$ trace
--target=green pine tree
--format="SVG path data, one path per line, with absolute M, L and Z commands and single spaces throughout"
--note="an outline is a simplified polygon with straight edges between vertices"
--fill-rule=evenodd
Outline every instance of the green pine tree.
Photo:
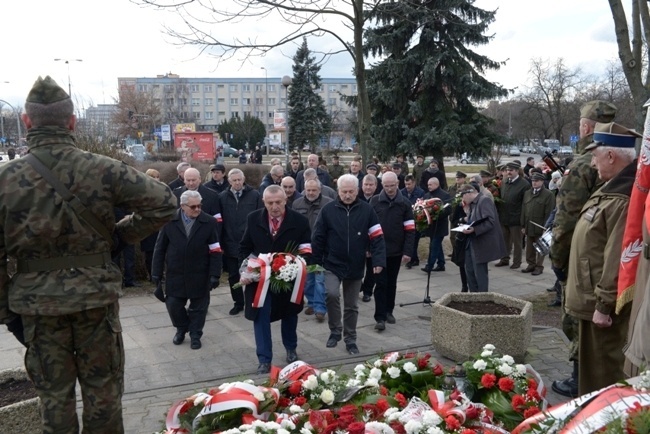
M 301 149 L 306 145 L 313 153 L 320 144 L 321 138 L 328 136 L 331 129 L 331 118 L 326 109 L 322 97 L 315 91 L 321 87 L 321 79 L 319 75 L 320 67 L 310 55 L 310 51 L 305 37 L 301 46 L 297 51 L 294 57 L 293 73 L 294 71 L 293 82 L 289 90 L 288 100 L 289 108 L 289 133 L 290 149 Z
M 490 37 L 484 34 L 495 17 L 495 11 L 486 11 L 474 6 L 474 0 L 396 0 L 380 4 L 370 13 L 371 21 L 377 25 L 366 31 L 366 53 L 383 59 L 369 71 L 368 84 L 372 109 L 372 130 L 374 153 L 385 159 L 402 152 L 422 153 L 442 159 L 443 155 L 455 152 L 488 152 L 492 144 L 503 140 L 490 129 L 491 120 L 482 114 L 476 104 L 487 100 L 506 96 L 509 92 L 499 85 L 488 81 L 482 76 L 486 70 L 499 68 L 501 64 L 474 52 L 470 47 L 489 43 Z

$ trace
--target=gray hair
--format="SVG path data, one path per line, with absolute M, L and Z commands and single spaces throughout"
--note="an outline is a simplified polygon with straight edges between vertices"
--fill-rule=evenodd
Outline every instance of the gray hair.
M 322 187 L 320 180 L 316 179 L 311 179 L 305 180 L 304 184 L 305 188 L 307 187 L 307 183 L 315 183 L 320 191 Z
M 178 164 L 176 170 L 177 168 L 177 172 L 181 172 L 183 170 L 181 169 L 186 169 L 190 167 L 191 165 L 188 163 L 186 162 L 182 162 Z
M 375 184 L 377 184 L 377 180 L 376 176 L 371 174 L 368 174 L 364 176 L 362 182 L 366 182 L 369 181 Z M 355 178 L 356 180 L 356 177 Z
M 263 195 L 263 199 L 265 199 L 268 195 L 281 193 L 284 197 L 286 200 L 286 194 L 283 189 L 283 188 L 276 184 L 273 184 L 264 189 Z
M 241 175 L 245 181 L 245 176 L 242 170 L 237 168 L 232 168 L 228 173 L 228 177 L 230 177 L 234 175 Z
M 317 177 L 317 172 L 315 169 L 311 168 L 306 168 L 303 173 L 303 177 L 305 180 L 318 178 Z
M 270 170 L 270 173 L 277 176 L 283 176 L 284 174 L 284 168 L 280 165 L 274 165 L 276 166 L 272 166 Z
M 202 201 L 202 197 L 198 191 L 190 190 L 186 190 L 181 194 L 180 199 L 180 203 L 181 205 L 185 205 L 188 203 L 189 199 L 196 198 L 197 198 Z
M 637 153 L 635 148 L 623 148 L 607 146 L 603 146 L 596 148 L 604 151 L 610 151 L 615 154 L 620 158 L 629 162 L 633 161 L 636 157 Z
M 479 185 L 483 185 L 483 181 L 481 176 L 479 175 L 474 175 L 470 178 L 470 182 L 474 182 L 478 184 Z
M 277 165 L 281 165 L 282 164 L 280 159 L 278 158 L 273 158 L 272 160 L 271 158 L 270 164 L 273 166 Z
M 343 175 L 337 179 L 337 188 L 341 188 L 344 183 L 353 183 L 358 189 L 358 178 L 351 174 L 345 174 Z
M 68 123 L 73 115 L 74 113 L 74 105 L 70 97 L 63 100 L 48 104 L 44 104 L 32 102 L 25 102 L 25 112 L 32 123 L 32 127 L 47 126 L 56 126 L 66 128 L 68 128 Z

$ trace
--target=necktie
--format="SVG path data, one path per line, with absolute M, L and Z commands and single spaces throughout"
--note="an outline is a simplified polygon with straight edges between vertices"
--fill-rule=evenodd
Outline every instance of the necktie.
M 276 218 L 272 218 L 271 221 L 272 236 L 275 237 L 277 234 L 279 227 L 279 220 Z
M 539 190 L 538 189 L 534 189 L 534 195 L 536 195 L 537 194 Z
M 237 191 L 235 195 L 236 197 L 237 203 L 240 200 L 241 192 L 239 191 Z

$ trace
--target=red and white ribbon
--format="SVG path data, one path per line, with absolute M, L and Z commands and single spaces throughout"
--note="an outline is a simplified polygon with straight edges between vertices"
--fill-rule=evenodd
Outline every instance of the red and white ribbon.
M 258 258 L 249 258 L 249 266 L 255 268 L 259 267 L 260 273 L 260 278 L 258 282 L 252 305 L 255 308 L 260 308 L 263 306 L 268 293 L 271 282 L 273 253 L 258 254 Z M 292 303 L 299 304 L 302 302 L 305 283 L 307 276 L 307 269 L 306 264 L 302 258 L 289 254 L 285 254 L 287 258 L 292 258 L 299 267 L 298 273 L 294 283 L 290 300 Z

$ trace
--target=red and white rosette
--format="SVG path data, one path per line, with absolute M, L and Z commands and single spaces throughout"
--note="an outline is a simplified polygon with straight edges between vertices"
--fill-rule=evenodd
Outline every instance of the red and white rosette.
M 259 308 L 263 306 L 268 293 L 271 282 L 272 270 L 273 253 L 264 253 L 255 258 L 251 258 L 248 260 L 249 267 L 255 268 L 259 268 L 260 276 L 252 303 L 252 307 Z M 299 268 L 292 291 L 290 301 L 296 304 L 300 304 L 303 298 L 304 284 L 305 286 L 307 275 L 307 267 L 305 262 L 299 257 L 286 253 L 286 256 L 294 259 Z
M 310 375 L 314 375 L 318 376 L 320 373 L 320 371 L 312 366 L 302 361 L 296 361 L 283 368 L 280 372 L 278 377 L 279 381 L 289 382 L 300 381 L 306 380 Z

